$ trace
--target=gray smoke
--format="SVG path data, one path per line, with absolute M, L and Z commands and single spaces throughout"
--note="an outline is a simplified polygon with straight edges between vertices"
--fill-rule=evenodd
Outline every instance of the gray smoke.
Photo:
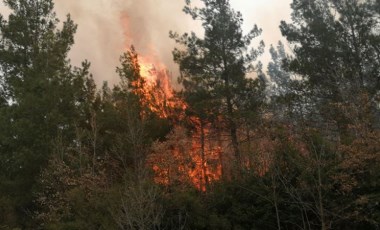
M 97 82 L 100 83 L 105 80 L 115 84 L 119 79 L 114 70 L 119 63 L 118 57 L 133 44 L 140 56 L 149 56 L 150 60 L 165 64 L 169 70 L 175 73 L 178 68 L 173 62 L 171 52 L 176 44 L 168 36 L 170 30 L 183 32 L 190 27 L 191 19 L 182 12 L 184 1 L 180 0 L 168 0 L 164 1 L 150 0 L 55 0 L 56 10 L 60 18 L 64 18 L 67 13 L 70 13 L 73 19 L 78 25 L 78 31 L 76 35 L 76 43 L 71 53 L 71 58 L 74 64 L 78 65 L 82 60 L 87 59 L 92 62 L 92 71 Z
M 192 31 L 198 32 L 202 31 L 199 22 L 195 22 L 187 15 L 182 12 L 185 0 L 54 0 L 58 17 L 64 20 L 65 16 L 70 13 L 73 19 L 78 25 L 78 30 L 75 39 L 76 43 L 70 53 L 70 57 L 74 65 L 78 66 L 83 60 L 88 59 L 92 64 L 91 70 L 98 85 L 106 80 L 113 84 L 120 80 L 114 70 L 119 64 L 119 56 L 133 44 L 140 56 L 148 56 L 152 61 L 164 63 L 176 79 L 179 67 L 173 63 L 171 53 L 176 44 L 168 36 L 169 31 L 172 30 L 180 33 Z M 231 0 L 232 7 L 242 12 L 245 20 L 244 28 L 248 30 L 255 24 L 263 29 L 263 35 L 258 39 L 266 41 L 266 50 L 271 43 L 276 43 L 281 37 L 278 27 L 281 19 L 289 20 L 290 10 L 289 5 L 292 0 Z M 265 64 L 270 58 L 267 53 L 261 58 Z M 6 9 L 0 3 L 0 14 L 6 13 Z

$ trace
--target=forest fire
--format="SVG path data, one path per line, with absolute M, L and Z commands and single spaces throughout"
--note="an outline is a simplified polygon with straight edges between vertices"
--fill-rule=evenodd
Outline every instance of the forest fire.
M 267 0 L 273 10 L 249 9 L 250 5 L 264 5 L 263 1 L 222 0 L 140 1 L 112 0 L 107 1 L 1 0 L 0 8 L 0 229 L 322 229 L 380 229 L 380 119 L 379 94 L 380 1 L 376 0 L 317 0 L 282 0 L 291 4 L 291 18 L 282 19 L 279 28 L 285 42 L 270 46 L 271 62 L 266 66 L 259 63 L 268 35 L 262 35 L 261 23 L 243 21 L 243 13 L 231 7 L 240 5 L 252 20 L 262 15 L 262 21 L 268 23 L 268 16 L 284 10 L 275 0 Z M 79 22 L 80 31 L 87 31 L 86 43 L 88 50 L 75 45 L 76 20 L 89 16 L 88 20 Z M 56 17 L 55 5 L 77 5 L 72 18 L 68 12 L 66 19 Z M 180 69 L 181 91 L 177 93 L 175 84 L 169 70 Z M 116 73 L 120 81 L 99 83 L 99 77 L 113 78 Z M 89 57 L 78 57 L 74 60 L 69 51 L 73 48 Z M 183 17 L 183 12 L 193 21 L 189 24 Z M 250 72 L 257 72 L 257 78 L 249 77 Z M 124 24 L 120 24 L 120 14 L 124 15 Z M 168 32 L 175 46 L 168 42 Z M 184 31 L 174 24 L 188 27 Z M 271 17 L 271 24 L 278 19 Z M 184 6 L 182 10 L 173 6 Z
M 180 124 L 176 124 L 169 136 L 166 142 L 157 142 L 153 148 L 153 153 L 149 159 L 149 163 L 154 171 L 156 183 L 163 184 L 168 186 L 179 183 L 191 185 L 202 191 L 206 191 L 209 184 L 220 179 L 222 175 L 221 147 L 210 139 L 210 127 L 203 127 L 204 141 L 208 143 L 202 147 L 201 140 L 201 131 L 199 119 L 195 117 L 186 117 L 184 112 L 187 106 L 183 100 L 175 95 L 170 80 L 171 76 L 163 64 L 148 57 L 139 57 L 138 60 L 140 75 L 145 81 L 142 94 L 144 98 L 142 101 L 147 104 L 152 112 L 156 113 L 160 118 L 176 117 L 179 119 L 186 119 L 193 123 L 194 129 L 192 132 L 187 132 Z M 173 139 L 174 142 L 168 141 Z
M 169 186 L 181 184 L 184 185 L 193 186 L 202 191 L 206 191 L 209 184 L 215 181 L 220 180 L 222 175 L 221 150 L 219 146 L 214 145 L 210 142 L 208 146 L 205 150 L 206 155 L 202 156 L 201 144 L 199 140 L 199 132 L 197 131 L 190 135 L 189 136 L 184 128 L 177 125 L 168 136 L 166 142 L 156 142 L 152 148 L 153 152 L 149 159 L 149 164 L 151 164 L 156 176 L 154 181 L 157 183 Z
M 162 56 L 160 55 L 160 51 L 155 48 L 155 46 L 146 33 L 133 27 L 135 18 L 125 11 L 120 18 L 120 22 L 123 26 L 124 34 L 124 43 L 127 51 L 131 45 L 136 45 L 136 49 L 138 54 L 138 61 L 140 76 L 144 79 L 146 84 L 143 88 L 145 100 L 151 110 L 162 118 L 167 118 L 171 112 L 169 111 L 180 108 L 184 109 L 186 105 L 183 101 L 181 101 L 174 97 L 173 89 L 171 84 L 172 76 L 167 67 L 162 60 Z
M 148 57 L 143 57 L 139 56 L 140 73 L 141 75 L 146 81 L 149 85 L 154 85 L 159 84 L 160 86 L 168 97 L 172 97 L 173 95 L 170 81 L 170 77 L 171 77 L 165 65 Z
M 144 90 L 145 101 L 146 101 L 150 109 L 157 114 L 160 118 L 166 118 L 170 115 L 170 111 L 177 108 L 182 109 L 186 107 L 184 102 L 179 100 L 174 95 L 173 90 L 171 86 L 171 75 L 164 65 L 157 62 L 150 62 L 148 58 L 141 57 L 143 58 L 139 58 L 140 72 L 141 77 L 145 80 L 146 83 L 143 90 Z
M 155 182 L 162 185 L 170 186 L 179 184 L 192 186 L 201 191 L 206 191 L 209 184 L 219 180 L 223 177 L 230 178 L 231 165 L 234 161 L 229 139 L 222 137 L 230 135 L 222 128 L 208 122 L 202 121 L 195 115 L 190 116 L 185 112 L 188 106 L 184 100 L 175 94 L 171 83 L 172 75 L 167 69 L 166 65 L 160 60 L 160 56 L 148 41 L 142 50 L 137 59 L 139 74 L 144 80 L 141 94 L 143 98 L 142 102 L 153 112 L 161 118 L 179 121 L 174 123 L 171 133 L 166 136 L 165 141 L 158 141 L 152 146 L 151 150 L 152 154 L 148 157 L 148 163 L 155 173 Z M 121 18 L 125 31 L 125 40 L 128 46 L 136 42 L 141 46 L 144 41 L 142 34 L 133 32 L 129 27 L 129 18 L 125 15 Z M 183 127 L 190 124 L 191 130 Z M 246 164 L 251 165 L 252 161 Z M 222 123 L 223 118 L 220 118 Z

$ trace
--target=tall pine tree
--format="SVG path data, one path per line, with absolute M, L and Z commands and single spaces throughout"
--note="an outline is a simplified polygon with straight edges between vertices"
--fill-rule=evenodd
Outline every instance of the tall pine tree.
M 52 0 L 4 0 L 5 5 L 9 7 L 11 12 L 7 20 L 0 16 L 0 75 L 2 102 L 0 109 L 0 176 L 1 180 L 0 189 L 1 199 L 0 221 L 10 227 L 26 227 L 26 223 L 32 215 L 33 209 L 32 195 L 36 179 L 54 150 L 54 143 L 58 140 L 68 143 L 72 143 L 75 134 L 75 124 L 80 114 L 80 109 L 84 102 L 85 78 L 89 75 L 81 73 L 86 73 L 89 65 L 85 63 L 83 71 L 72 68 L 67 57 L 69 51 L 74 42 L 74 34 L 77 28 L 69 15 L 60 30 L 57 26 L 59 22 L 53 10 L 54 5 Z
M 362 94 L 368 94 L 371 101 L 377 93 L 378 95 L 380 79 L 380 70 L 379 49 L 380 43 L 378 30 L 379 26 L 379 14 L 376 10 L 375 1 L 368 1 L 350 0 L 344 1 L 322 0 L 311 1 L 307 0 L 294 0 L 291 6 L 293 10 L 291 23 L 282 22 L 280 28 L 283 34 L 291 45 L 295 56 L 288 59 L 286 66 L 288 70 L 304 79 L 305 92 L 312 93 L 315 105 L 314 109 L 319 112 L 324 121 L 332 121 L 337 124 L 342 140 L 349 138 L 348 126 L 357 118 L 363 115 L 354 115 L 354 111 L 346 111 L 345 106 L 349 103 L 355 107 L 360 108 L 362 103 L 358 100 Z M 362 109 L 358 109 L 357 114 L 361 113 Z
M 246 76 L 249 71 L 253 70 L 252 62 L 261 54 L 264 46 L 261 41 L 258 49 L 249 48 L 253 39 L 261 34 L 261 30 L 255 25 L 251 31 L 244 36 L 242 26 L 243 21 L 241 13 L 237 12 L 232 9 L 228 0 L 203 0 L 203 8 L 191 7 L 191 0 L 187 0 L 184 12 L 192 16 L 194 20 L 200 20 L 204 29 L 204 37 L 199 37 L 193 32 L 190 34 L 186 33 L 181 36 L 175 33 L 171 33 L 171 37 L 184 48 L 173 50 L 174 60 L 179 64 L 181 74 L 180 81 L 184 88 L 183 92 L 186 102 L 195 109 L 201 119 L 205 119 L 208 113 L 214 116 L 222 115 L 226 123 L 236 161 L 240 164 L 241 158 L 241 151 L 239 147 L 239 139 L 238 134 L 240 110 L 250 104 L 256 101 L 254 97 L 247 96 L 256 90 L 258 85 L 256 81 Z

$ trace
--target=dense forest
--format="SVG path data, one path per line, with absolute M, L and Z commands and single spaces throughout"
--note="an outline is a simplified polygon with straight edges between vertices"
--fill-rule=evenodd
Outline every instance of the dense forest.
M 152 82 L 142 76 L 138 52 L 133 46 L 120 56 L 120 64 L 115 68 L 121 80 L 114 86 L 97 86 L 92 76 L 89 61 L 84 61 L 80 67 L 73 67 L 68 57 L 77 27 L 69 15 L 62 23 L 56 17 L 52 0 L 3 0 L 11 13 L 5 17 L 0 14 L 0 229 L 259 229 L 380 229 L 380 2 L 376 0 L 292 0 L 292 19 L 279 25 L 284 41 L 268 46 L 272 59 L 267 66 L 258 61 L 265 49 L 260 27 L 255 25 L 249 33 L 244 34 L 242 14 L 231 8 L 228 0 L 202 0 L 203 4 L 197 7 L 189 0 L 184 1 L 184 13 L 201 22 L 204 34 L 170 32 L 170 36 L 177 44 L 172 56 L 180 71 L 180 89 L 174 90 L 159 80 Z

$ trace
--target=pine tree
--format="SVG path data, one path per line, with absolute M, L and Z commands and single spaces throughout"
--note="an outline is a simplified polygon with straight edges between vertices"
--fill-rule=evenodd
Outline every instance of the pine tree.
M 198 115 L 202 117 L 212 113 L 215 116 L 222 115 L 226 122 L 226 126 L 230 135 L 232 146 L 236 161 L 240 164 L 241 158 L 241 151 L 239 147 L 238 124 L 240 109 L 249 104 L 246 100 L 256 101 L 245 93 L 254 92 L 257 88 L 257 84 L 255 80 L 247 78 L 246 74 L 253 69 L 252 63 L 262 52 L 264 45 L 262 41 L 258 49 L 250 49 L 251 40 L 260 35 L 262 31 L 255 25 L 247 35 L 243 35 L 242 26 L 243 21 L 241 13 L 237 12 L 232 9 L 228 0 L 203 0 L 204 8 L 191 7 L 191 1 L 187 0 L 184 10 L 186 13 L 192 16 L 194 20 L 201 20 L 204 30 L 204 38 L 198 37 L 195 33 L 179 35 L 171 32 L 171 37 L 178 43 L 182 45 L 184 49 L 175 49 L 173 52 L 174 60 L 179 64 L 181 73 L 180 81 L 184 88 L 185 101 L 195 108 L 203 108 L 197 111 Z
M 270 94 L 276 96 L 283 96 L 287 93 L 288 93 L 291 81 L 290 73 L 284 70 L 282 66 L 284 61 L 288 56 L 285 51 L 285 49 L 284 45 L 280 40 L 275 48 L 272 44 L 269 50 L 270 52 L 272 60 L 269 62 L 268 67 L 268 74 L 272 82 L 273 86 L 271 90 L 270 89 Z
M 324 121 L 332 121 L 337 124 L 342 141 L 350 136 L 348 129 L 354 117 L 360 117 L 361 110 L 349 111 L 344 110 L 345 103 L 355 104 L 358 109 L 361 105 L 358 99 L 362 93 L 368 93 L 372 99 L 378 92 L 380 79 L 379 44 L 379 27 L 378 12 L 374 11 L 375 6 L 369 1 L 350 0 L 346 1 L 320 0 L 313 1 L 303 0 L 294 0 L 292 4 L 292 23 L 282 22 L 280 28 L 283 34 L 291 45 L 295 56 L 287 60 L 285 68 L 303 79 L 304 87 L 303 91 L 312 95 L 314 108 L 320 115 Z
M 36 179 L 52 153 L 55 140 L 59 139 L 70 144 L 74 140 L 75 124 L 80 114 L 80 107 L 83 102 L 82 93 L 84 89 L 85 77 L 80 70 L 72 68 L 67 57 L 70 48 L 74 43 L 74 34 L 77 27 L 68 15 L 60 30 L 58 26 L 58 21 L 53 10 L 54 5 L 52 0 L 4 0 L 4 4 L 12 10 L 7 20 L 0 16 L 0 79 L 3 104 L 0 108 L 0 155 L 1 196 L 8 199 L 8 210 L 4 210 L 0 215 L 5 218 L 0 222 L 14 226 L 21 226 L 26 227 L 26 222 L 32 215 L 33 209 L 32 196 Z M 84 64 L 83 71 L 88 71 L 88 64 Z

